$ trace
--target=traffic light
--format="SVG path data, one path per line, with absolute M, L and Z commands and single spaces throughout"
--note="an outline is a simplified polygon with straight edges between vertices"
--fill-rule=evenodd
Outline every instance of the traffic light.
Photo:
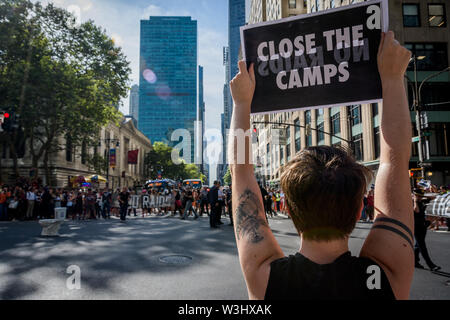
M 1 131 L 9 132 L 11 129 L 11 116 L 9 113 L 5 112 L 1 112 L 0 115 Z
M 410 179 L 411 178 L 416 178 L 414 179 L 422 178 L 421 176 L 422 172 L 422 168 L 413 168 L 409 170 Z

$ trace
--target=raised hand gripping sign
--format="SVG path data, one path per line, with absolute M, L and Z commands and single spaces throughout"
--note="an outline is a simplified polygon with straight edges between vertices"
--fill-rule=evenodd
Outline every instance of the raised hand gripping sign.
M 377 54 L 382 32 L 388 30 L 388 0 L 373 0 L 365 2 L 324 11 L 241 27 L 241 39 L 244 59 L 249 67 L 251 63 L 255 64 L 256 87 L 251 110 L 252 114 L 287 111 L 379 102 L 382 97 L 381 82 L 377 65 Z

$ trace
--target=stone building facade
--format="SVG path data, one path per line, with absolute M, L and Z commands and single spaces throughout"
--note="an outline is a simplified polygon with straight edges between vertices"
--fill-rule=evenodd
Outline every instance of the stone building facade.
M 111 124 L 101 129 L 98 138 L 98 145 L 93 147 L 85 148 L 80 147 L 74 148 L 68 147 L 67 142 L 63 137 L 59 138 L 60 145 L 63 146 L 62 150 L 52 155 L 49 160 L 50 174 L 50 181 L 46 181 L 45 170 L 42 161 L 39 165 L 39 176 L 42 180 L 44 185 L 61 188 L 71 186 L 70 182 L 72 177 L 81 176 L 86 177 L 92 175 L 99 174 L 109 178 L 109 188 L 130 187 L 143 185 L 147 179 L 144 174 L 144 157 L 152 148 L 151 141 L 141 132 L 135 127 L 133 121 L 124 118 L 119 125 Z M 108 149 L 116 149 L 116 162 L 114 167 L 110 166 L 108 173 L 102 172 L 97 172 L 88 165 L 87 156 L 96 153 L 106 158 L 108 157 Z M 13 161 L 9 156 L 9 151 L 3 143 L 1 153 L 2 170 L 0 180 L 3 183 L 13 184 L 12 173 Z M 24 157 L 18 160 L 20 177 L 29 177 L 33 168 L 29 152 L 26 147 Z M 138 150 L 138 158 L 137 165 L 128 165 L 128 151 Z M 100 183 L 99 187 L 104 187 L 106 183 Z

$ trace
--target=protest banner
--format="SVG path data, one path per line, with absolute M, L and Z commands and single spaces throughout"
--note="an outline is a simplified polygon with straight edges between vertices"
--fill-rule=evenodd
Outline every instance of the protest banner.
M 173 197 L 170 195 L 152 195 L 154 194 L 150 195 L 131 196 L 130 206 L 137 209 L 146 208 L 146 209 L 153 208 L 158 208 L 171 207 L 172 205 L 172 201 Z
M 441 217 L 450 218 L 450 193 L 449 193 L 442 195 L 438 196 L 427 205 L 426 209 L 425 214 L 429 216 L 434 216 Z
M 243 57 L 249 67 L 252 62 L 255 66 L 256 87 L 251 109 L 252 114 L 277 112 L 379 102 L 382 97 L 381 82 L 377 65 L 377 55 L 382 31 L 388 30 L 388 0 L 373 0 L 348 6 L 261 23 L 241 27 L 241 37 Z

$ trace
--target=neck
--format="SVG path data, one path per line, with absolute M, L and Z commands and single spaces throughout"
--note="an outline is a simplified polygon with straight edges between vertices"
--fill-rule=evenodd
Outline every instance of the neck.
M 329 264 L 335 261 L 339 257 L 343 254 L 349 251 L 348 242 L 348 238 L 346 239 L 329 241 L 329 242 L 322 241 L 322 242 L 306 240 L 302 237 L 302 241 L 300 251 L 301 254 L 310 260 L 318 264 Z

